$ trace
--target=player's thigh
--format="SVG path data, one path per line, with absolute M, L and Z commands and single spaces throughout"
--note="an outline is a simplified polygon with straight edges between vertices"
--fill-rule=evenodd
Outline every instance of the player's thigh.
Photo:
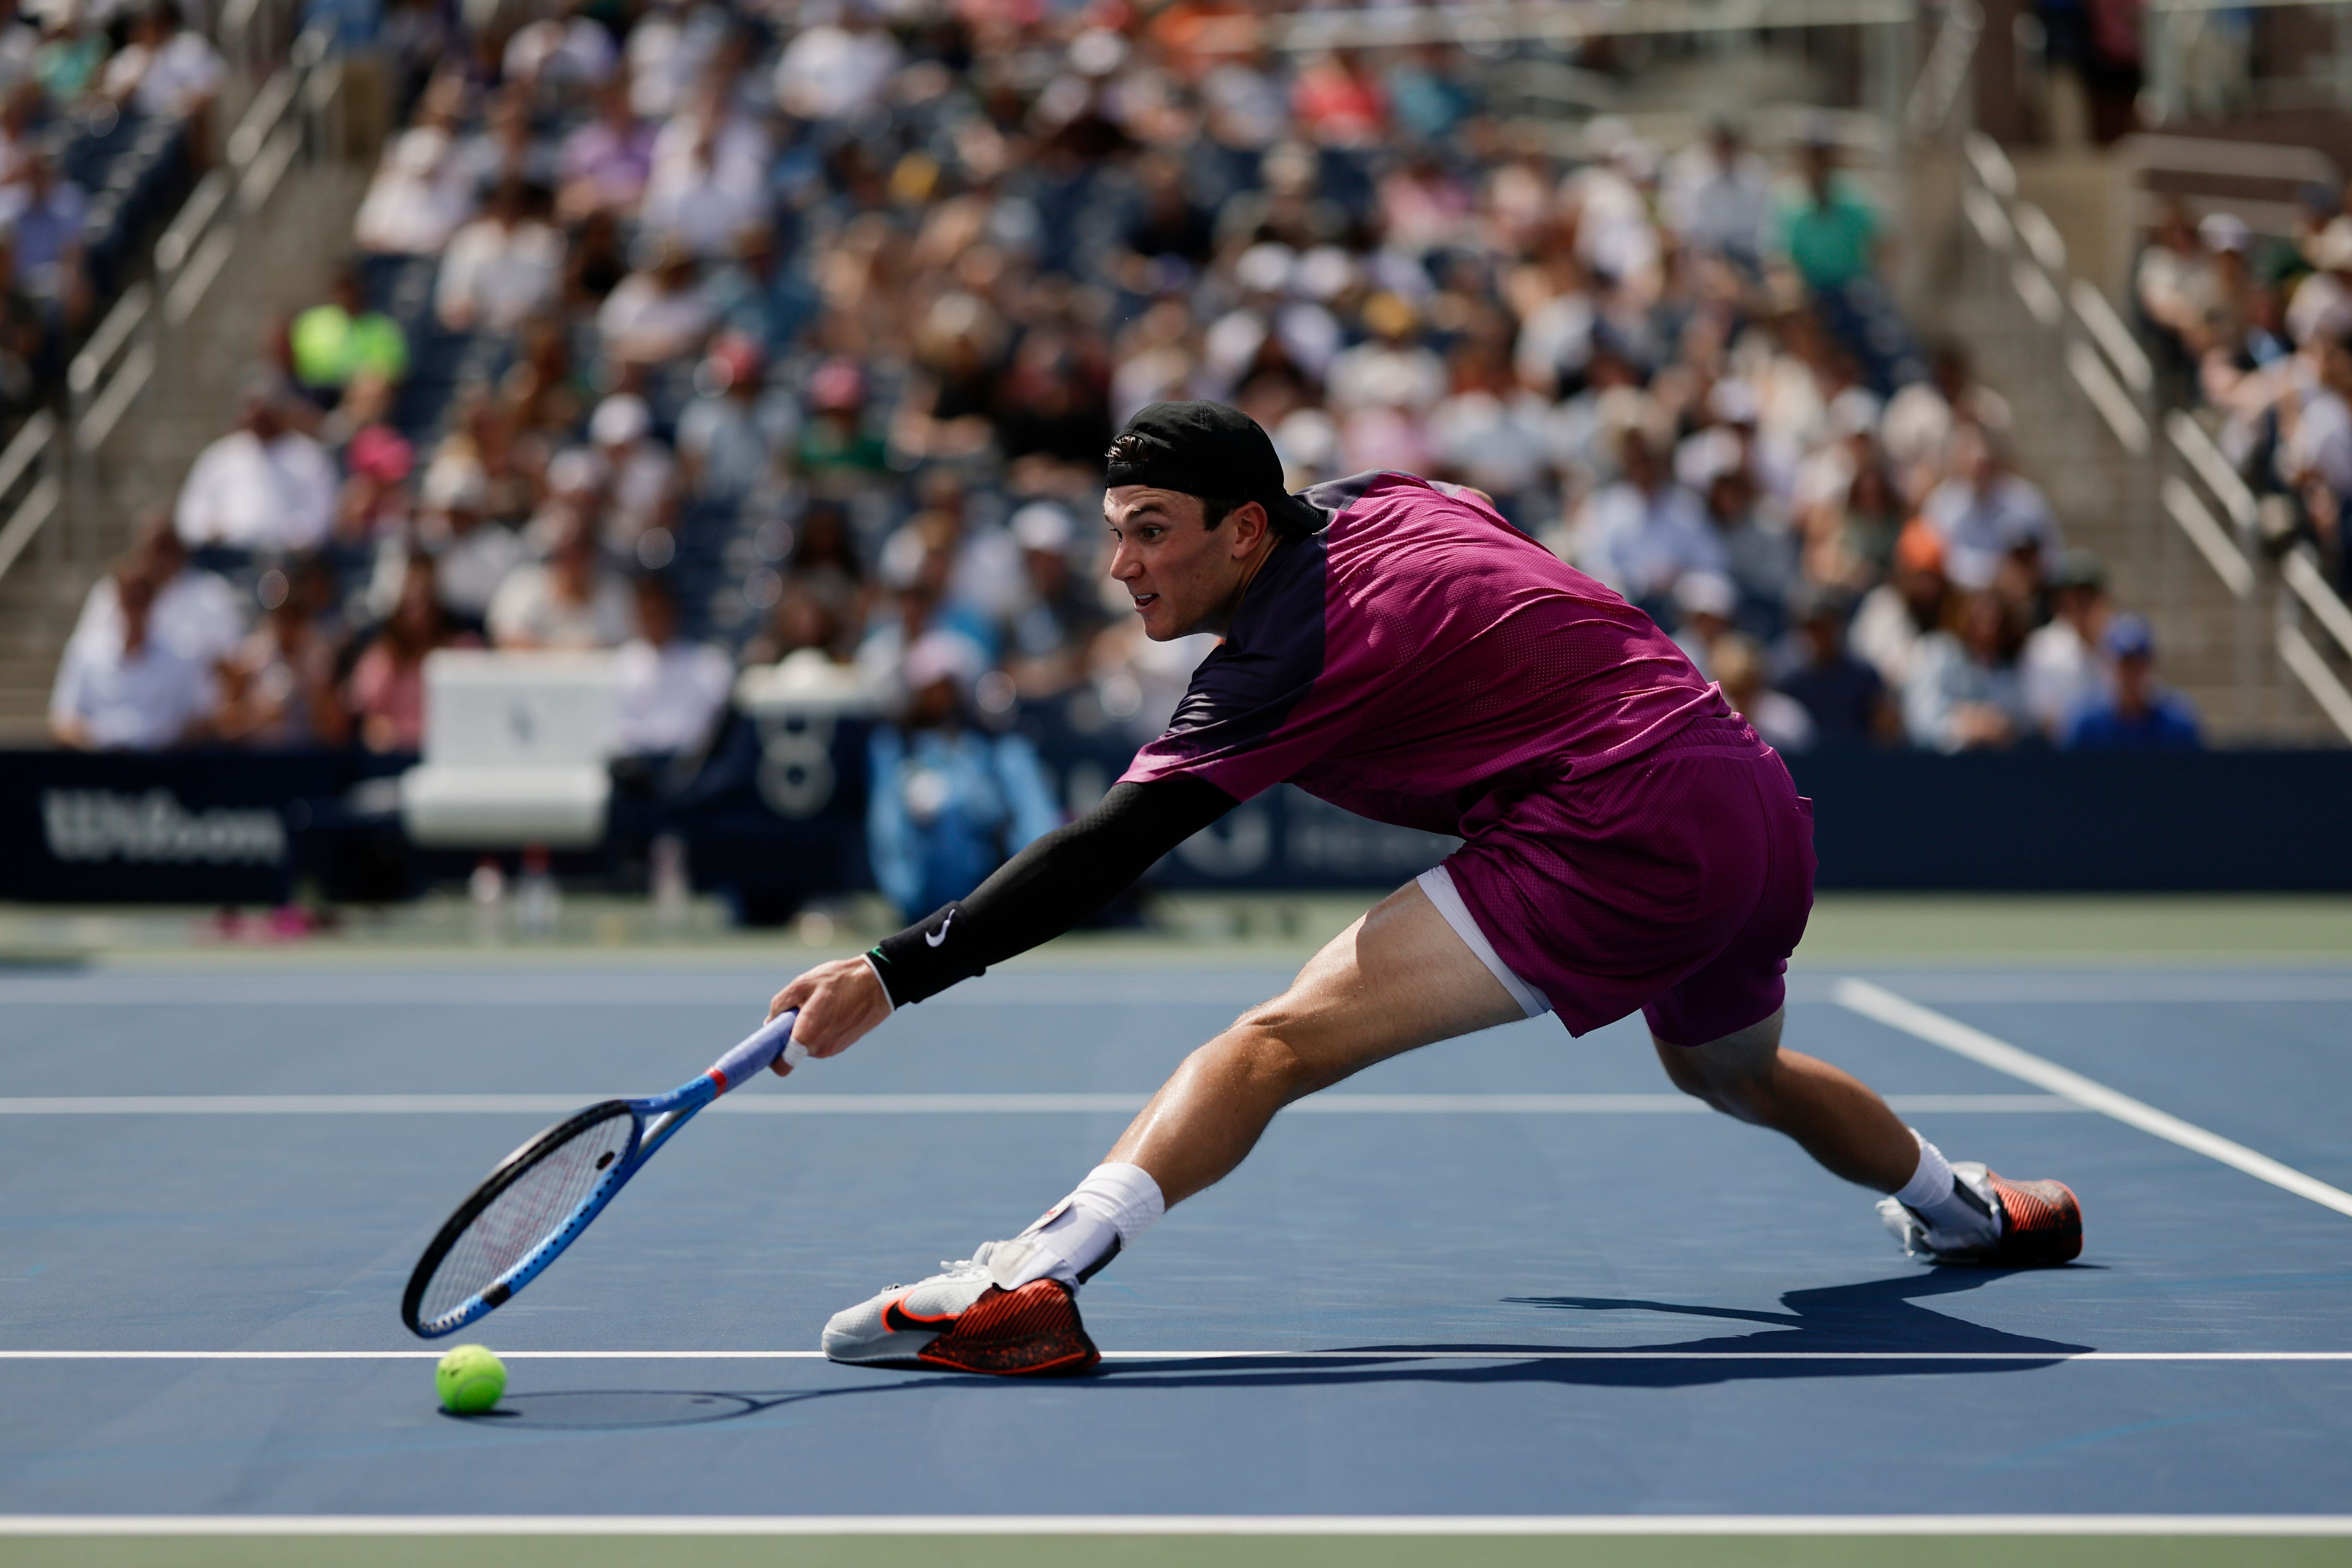
M 1381 1060 L 1427 1044 L 1523 1018 L 1524 1011 L 1414 882 L 1385 899 L 1318 952 L 1282 994 L 1244 1015 L 1236 1028 L 1277 1039 L 1299 1062 L 1313 1088 L 1335 1081 Z

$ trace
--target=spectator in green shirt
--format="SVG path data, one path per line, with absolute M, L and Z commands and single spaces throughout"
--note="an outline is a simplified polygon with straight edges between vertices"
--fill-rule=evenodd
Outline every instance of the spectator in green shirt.
M 355 377 L 368 373 L 385 382 L 397 382 L 407 369 L 408 351 L 401 328 L 389 316 L 365 309 L 357 268 L 347 265 L 336 273 L 330 301 L 308 309 L 297 315 L 289 336 L 295 378 L 314 399 L 331 407 Z
M 1836 173 L 1837 147 L 1824 138 L 1810 139 L 1801 153 L 1803 188 L 1797 200 L 1784 205 L 1780 217 L 1781 242 L 1789 260 L 1813 295 L 1834 294 L 1872 271 L 1876 264 L 1880 231 L 1876 215 L 1864 195 Z

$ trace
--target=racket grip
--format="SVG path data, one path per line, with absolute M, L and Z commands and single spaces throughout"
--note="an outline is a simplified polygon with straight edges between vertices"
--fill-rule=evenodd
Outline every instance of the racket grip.
M 807 1047 L 790 1038 L 797 1015 L 796 1010 L 780 1014 L 724 1055 L 709 1070 L 708 1075 L 718 1080 L 720 1093 L 740 1085 L 760 1071 L 771 1066 L 780 1056 L 794 1067 L 807 1058 Z

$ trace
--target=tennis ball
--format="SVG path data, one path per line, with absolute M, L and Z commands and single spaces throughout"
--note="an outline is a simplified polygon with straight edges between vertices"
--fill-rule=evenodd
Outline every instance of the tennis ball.
M 457 1346 L 440 1359 L 436 1370 L 436 1387 L 442 1405 L 454 1414 L 476 1414 L 493 1408 L 505 1391 L 508 1374 L 502 1362 L 486 1347 L 476 1343 Z

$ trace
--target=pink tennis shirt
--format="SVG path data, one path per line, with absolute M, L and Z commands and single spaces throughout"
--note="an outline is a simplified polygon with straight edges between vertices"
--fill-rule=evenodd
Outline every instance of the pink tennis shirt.
M 1349 812 L 1400 826 L 1459 835 L 1477 802 L 1517 776 L 1569 784 L 1659 747 L 1698 719 L 1729 713 L 1718 692 L 1643 611 L 1559 560 L 1475 498 L 1403 473 L 1380 472 L 1333 481 L 1302 492 L 1329 521 L 1319 534 L 1281 542 L 1248 588 L 1224 642 L 1202 663 L 1166 731 L 1138 752 L 1122 781 L 1144 782 L 1189 773 L 1242 801 L 1286 780 Z

